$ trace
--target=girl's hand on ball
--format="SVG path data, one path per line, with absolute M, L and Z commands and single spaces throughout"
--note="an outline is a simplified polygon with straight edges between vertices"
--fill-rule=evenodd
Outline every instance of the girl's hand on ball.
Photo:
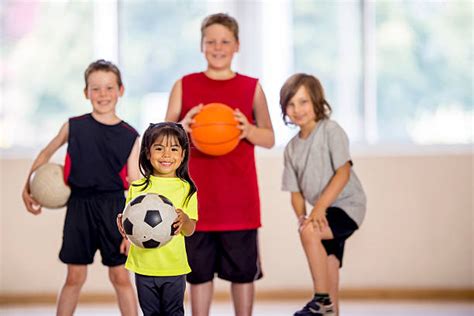
M 182 210 L 180 209 L 176 209 L 177 215 L 177 217 L 174 223 L 173 222 L 174 235 L 179 235 L 181 231 L 184 220 L 183 216 L 184 214 Z
M 120 247 L 120 253 L 126 255 L 128 255 L 129 250 L 130 246 L 130 243 L 126 237 L 122 240 Z
M 203 104 L 202 103 L 192 108 L 188 111 L 183 119 L 179 122 L 183 127 L 186 132 L 190 133 L 191 131 L 191 124 L 195 123 L 193 118 L 196 114 L 200 112 L 203 106 Z
M 239 109 L 235 109 L 234 112 L 234 116 L 237 121 L 238 121 L 239 125 L 237 126 L 242 132 L 240 136 L 240 139 L 247 138 L 256 127 L 255 125 L 249 123 L 248 119 L 247 118 Z
M 128 239 L 125 233 L 122 222 L 122 217 L 123 217 L 122 213 L 120 213 L 117 215 L 116 222 L 117 226 L 120 233 L 125 240 L 127 240 Z M 121 248 L 122 250 L 122 245 Z
M 184 223 L 187 218 L 187 215 L 180 209 L 176 209 L 177 215 L 177 217 L 174 223 L 173 222 L 173 227 L 175 231 L 174 235 L 176 235 L 180 234 Z

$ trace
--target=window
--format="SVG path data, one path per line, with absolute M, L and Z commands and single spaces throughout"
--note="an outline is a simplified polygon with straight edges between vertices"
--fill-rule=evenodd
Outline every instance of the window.
M 202 17 L 206 15 L 207 2 L 187 1 L 119 1 L 119 21 L 120 29 L 119 34 L 120 64 L 126 84 L 126 96 L 120 106 L 127 114 L 136 128 L 142 130 L 147 127 L 149 122 L 156 122 L 164 119 L 168 100 L 168 95 L 175 81 L 190 72 L 203 70 L 204 66 L 204 60 L 200 53 L 200 25 Z
M 262 1 L 201 1 L 193 0 L 127 1 L 123 0 L 99 1 L 31 1 L 0 1 L 2 50 L 0 55 L 2 104 L 0 110 L 0 151 L 23 148 L 28 152 L 46 144 L 67 118 L 90 111 L 90 106 L 83 96 L 83 71 L 93 59 L 104 58 L 117 62 L 122 71 L 126 92 L 118 107 L 119 115 L 141 131 L 151 122 L 164 119 L 170 89 L 174 82 L 185 74 L 205 69 L 205 61 L 200 51 L 200 23 L 207 14 L 226 11 L 238 19 L 241 31 L 241 51 L 235 58 L 234 70 L 259 78 L 266 94 L 276 135 L 276 146 L 284 146 L 297 130 L 285 126 L 280 118 L 279 91 L 284 81 L 295 72 L 312 73 L 321 80 L 333 110 L 333 117 L 344 127 L 352 141 L 361 144 L 472 144 L 473 101 L 472 96 L 472 17 L 471 2 L 462 0 L 444 1 L 413 0 L 409 1 L 310 1 L 304 0 Z
M 91 61 L 93 55 L 92 38 L 93 33 L 92 20 L 93 13 L 91 3 L 75 1 L 64 2 L 22 1 L 2 1 L 0 5 L 2 20 L 2 49 L 0 61 L 2 69 L 1 85 L 2 101 L 0 112 L 0 149 L 24 147 L 35 148 L 40 144 L 44 145 L 58 132 L 61 125 L 69 116 L 83 113 L 90 109 L 85 103 L 82 89 L 84 85 L 82 75 L 86 65 Z
M 358 1 L 317 1 L 294 0 L 293 4 L 294 72 L 308 72 L 317 76 L 322 82 L 334 111 L 333 117 L 342 124 L 353 141 L 381 144 L 393 143 L 404 144 L 454 144 L 473 143 L 472 124 L 474 116 L 472 110 L 472 39 L 472 13 L 470 1 L 363 1 L 361 6 Z
M 302 0 L 296 0 L 293 5 L 293 23 L 292 27 L 294 42 L 294 72 L 300 72 L 309 73 L 317 77 L 321 82 L 325 90 L 326 97 L 333 110 L 332 118 L 338 121 L 344 128 L 353 141 L 363 142 L 364 136 L 362 97 L 362 36 L 361 12 L 359 3 L 355 1 L 328 1 L 314 2 Z
M 384 1 L 376 2 L 375 9 L 376 46 L 377 112 L 378 142 L 411 142 L 419 144 L 472 143 L 473 139 L 472 129 L 473 115 L 472 106 L 473 102 L 472 95 L 472 3 L 468 1 L 419 1 Z

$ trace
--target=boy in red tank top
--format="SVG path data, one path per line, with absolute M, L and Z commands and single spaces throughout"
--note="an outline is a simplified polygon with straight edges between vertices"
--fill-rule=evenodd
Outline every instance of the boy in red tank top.
M 189 133 L 194 116 L 202 109 L 203 105 L 214 102 L 224 103 L 234 109 L 234 114 L 242 131 L 240 143 L 232 152 L 222 156 L 209 156 L 192 147 L 190 159 L 190 173 L 199 191 L 198 200 L 200 218 L 194 235 L 186 239 L 189 262 L 192 270 L 187 279 L 191 286 L 192 315 L 209 315 L 213 292 L 213 280 L 215 273 L 220 278 L 231 282 L 231 290 L 236 315 L 252 315 L 254 295 L 254 281 L 262 277 L 258 248 L 257 230 L 261 226 L 260 217 L 260 205 L 254 153 L 255 145 L 270 148 L 274 145 L 274 135 L 266 100 L 264 93 L 257 79 L 234 72 L 231 68 L 232 59 L 239 49 L 238 24 L 234 18 L 226 14 L 219 13 L 205 17 L 201 27 L 201 49 L 207 61 L 207 69 L 203 72 L 186 75 L 175 83 L 171 92 L 166 117 L 167 121 L 179 121 Z

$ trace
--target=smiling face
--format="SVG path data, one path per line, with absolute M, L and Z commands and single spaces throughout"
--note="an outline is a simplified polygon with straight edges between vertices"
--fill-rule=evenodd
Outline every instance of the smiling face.
M 215 70 L 223 70 L 230 69 L 234 54 L 239 51 L 239 44 L 233 32 L 225 26 L 220 24 L 213 24 L 205 28 L 202 43 L 202 51 L 208 63 L 208 68 Z
M 118 98 L 122 96 L 124 91 L 123 86 L 119 86 L 116 74 L 110 71 L 94 71 L 87 77 L 87 86 L 84 92 L 87 99 L 89 99 L 92 104 L 94 112 L 98 114 L 105 114 L 114 113 Z
M 149 157 L 150 162 L 153 167 L 153 175 L 160 177 L 176 177 L 176 171 L 181 164 L 183 160 L 184 156 L 184 151 L 179 143 L 177 138 L 172 136 L 164 136 L 162 137 L 158 137 L 149 148 Z
M 316 123 L 316 116 L 313 103 L 304 85 L 301 85 L 298 89 L 294 96 L 290 99 L 286 107 L 286 114 L 294 124 L 298 125 L 302 129 L 309 128 L 313 127 Z

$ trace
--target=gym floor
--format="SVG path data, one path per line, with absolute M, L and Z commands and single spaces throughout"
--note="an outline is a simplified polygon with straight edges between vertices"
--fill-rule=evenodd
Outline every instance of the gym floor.
M 474 316 L 474 302 L 460 302 L 400 301 L 377 301 L 355 300 L 346 300 L 341 302 L 341 316 L 413 316 L 417 315 L 424 316 L 452 316 Z M 257 302 L 254 308 L 254 316 L 284 316 L 291 315 L 305 303 L 292 300 L 287 302 L 278 301 L 274 301 Z M 51 305 L 30 305 L 28 306 L 0 306 L 0 315 L 5 316 L 39 316 L 54 315 L 55 311 L 55 306 Z M 105 305 L 99 304 L 83 304 L 78 306 L 75 315 L 80 316 L 103 316 L 120 315 L 116 305 L 109 304 Z M 222 316 L 233 315 L 232 304 L 225 302 L 220 302 L 213 305 L 211 311 L 211 315 Z M 189 311 L 188 305 L 186 310 Z

